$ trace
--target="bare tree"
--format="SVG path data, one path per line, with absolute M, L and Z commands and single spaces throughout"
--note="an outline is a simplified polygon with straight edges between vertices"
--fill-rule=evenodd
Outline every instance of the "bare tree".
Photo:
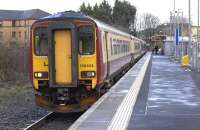
M 160 23 L 160 21 L 158 17 L 153 15 L 154 14 L 147 13 L 142 14 L 138 19 L 137 17 L 137 31 L 140 32 L 140 36 L 141 36 L 141 34 L 144 39 L 148 39 L 152 36 L 154 35 L 155 30 Z

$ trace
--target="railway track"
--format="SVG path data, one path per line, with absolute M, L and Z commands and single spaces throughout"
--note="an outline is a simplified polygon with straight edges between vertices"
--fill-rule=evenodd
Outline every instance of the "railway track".
M 66 130 L 74 121 L 80 117 L 82 113 L 70 113 L 68 114 L 58 113 L 51 112 L 49 113 L 43 117 L 32 124 L 30 125 L 26 128 L 23 130 L 53 130 L 57 129 L 62 130 Z
M 51 113 L 49 113 L 43 117 L 32 124 L 30 125 L 26 128 L 23 130 L 58 130 L 56 129 L 61 130 L 65 130 L 75 122 L 84 112 L 74 113 L 65 114 L 61 113 L 49 112 Z M 122 77 L 123 77 L 124 74 L 123 74 L 118 77 L 117 76 L 117 81 L 112 84 L 113 85 Z

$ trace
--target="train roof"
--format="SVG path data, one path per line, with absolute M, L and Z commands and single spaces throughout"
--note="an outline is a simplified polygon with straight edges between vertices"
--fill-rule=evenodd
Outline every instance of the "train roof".
M 142 40 L 135 37 L 128 33 L 122 31 L 113 27 L 110 25 L 104 23 L 96 19 L 86 15 L 80 12 L 70 11 L 66 11 L 64 12 L 59 12 L 59 13 L 48 16 L 41 19 L 39 20 L 45 20 L 60 19 L 83 19 L 87 20 L 88 19 L 93 21 L 97 26 L 97 27 L 102 28 L 106 30 L 111 31 L 115 33 L 129 37 L 135 39 L 140 40 Z
M 90 17 L 86 15 L 84 15 L 84 14 L 80 12 L 70 11 L 66 11 L 64 12 L 59 12 L 55 14 L 50 15 L 41 19 L 41 20 L 54 19 L 67 19 L 65 18 L 70 19 L 90 19 Z

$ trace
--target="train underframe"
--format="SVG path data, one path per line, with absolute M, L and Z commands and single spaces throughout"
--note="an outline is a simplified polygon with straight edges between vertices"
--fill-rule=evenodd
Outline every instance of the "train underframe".
M 97 100 L 97 96 L 96 96 L 94 91 L 92 92 L 81 92 L 80 87 L 78 88 L 74 88 L 62 89 L 64 88 L 56 89 L 49 89 L 49 91 L 52 91 L 44 94 L 45 93 L 36 93 L 36 99 L 35 97 L 36 103 L 37 105 L 42 107 L 46 109 L 51 111 L 63 113 L 78 112 L 83 111 L 86 109 Z M 61 93 L 61 91 L 63 92 L 65 93 Z
M 79 112 L 83 111 L 87 109 L 100 97 L 109 90 L 111 86 L 115 83 L 128 71 L 139 58 L 127 64 L 108 78 L 102 84 L 98 85 L 97 85 L 95 89 L 87 89 L 86 85 L 80 83 L 77 88 L 52 88 L 48 87 L 48 81 L 42 81 L 47 85 L 41 86 L 39 87 L 39 91 L 36 92 L 35 96 L 36 96 L 35 100 L 37 105 L 51 111 L 63 113 Z

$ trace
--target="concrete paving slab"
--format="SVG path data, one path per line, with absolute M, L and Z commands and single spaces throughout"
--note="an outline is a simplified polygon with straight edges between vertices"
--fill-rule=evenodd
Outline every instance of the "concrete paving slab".
M 151 58 L 151 53 L 147 53 L 144 57 L 137 62 L 115 85 L 105 94 L 89 109 L 69 128 L 67 129 L 72 130 L 106 130 L 113 129 L 113 127 L 118 127 L 116 128 L 122 130 L 126 128 L 132 112 L 132 105 L 134 105 L 138 95 L 144 77 L 146 72 L 146 70 L 149 65 Z M 120 125 L 119 127 L 117 126 Z
M 143 84 L 136 103 L 128 128 L 130 130 L 199 130 L 200 128 L 200 86 L 198 77 L 200 77 L 200 74 L 193 74 L 193 72 L 189 72 L 180 67 L 180 65 L 171 61 L 165 56 L 153 56 L 151 72 L 146 78 L 146 80 Z

